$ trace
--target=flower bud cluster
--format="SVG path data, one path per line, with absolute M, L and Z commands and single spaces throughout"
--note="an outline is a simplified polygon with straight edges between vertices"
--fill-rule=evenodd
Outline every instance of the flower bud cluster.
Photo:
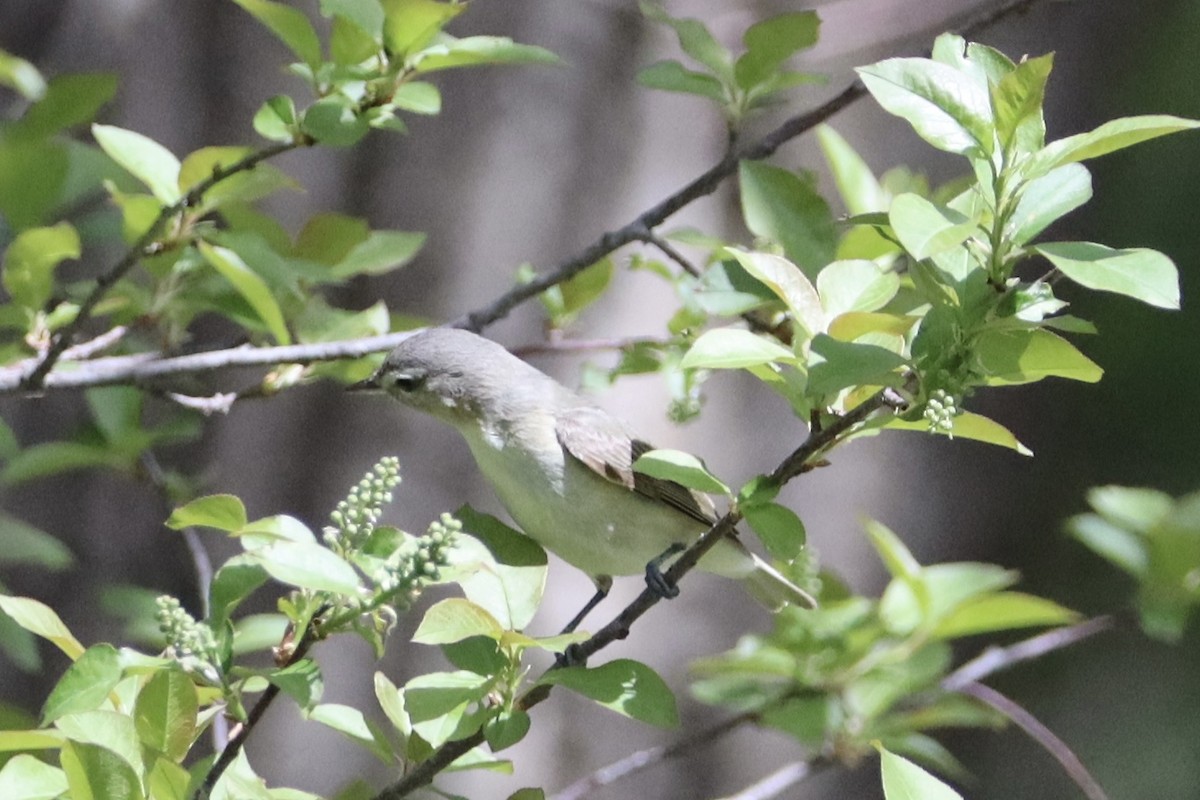
M 448 553 L 462 527 L 462 523 L 448 513 L 443 513 L 439 519 L 430 524 L 426 534 L 411 541 L 410 546 L 400 548 L 388 559 L 375 577 L 380 591 L 387 594 L 393 594 L 407 602 L 415 600 L 422 587 L 440 579 L 442 568 L 449 564 Z
M 962 412 L 955 397 L 942 389 L 937 389 L 931 396 L 928 401 L 923 415 L 929 424 L 930 432 L 952 435 L 954 422 L 954 418 Z
M 330 516 L 333 525 L 325 527 L 323 539 L 331 549 L 342 554 L 359 551 L 374 529 L 381 515 L 383 506 L 392 501 L 392 490 L 400 483 L 399 462 L 396 457 L 385 457 L 371 470 L 363 478 L 337 506 Z
M 213 632 L 207 624 L 197 621 L 184 609 L 177 598 L 163 594 L 156 599 L 157 610 L 156 617 L 159 628 L 167 642 L 167 655 L 179 662 L 186 671 L 198 675 L 213 684 L 220 684 L 220 673 L 216 665 L 219 660 L 216 641 Z

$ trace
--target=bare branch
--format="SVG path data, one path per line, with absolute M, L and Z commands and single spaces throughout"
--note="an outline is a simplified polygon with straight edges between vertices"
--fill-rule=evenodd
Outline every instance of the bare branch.
M 769 775 L 733 795 L 726 796 L 725 800 L 769 800 L 776 797 L 789 788 L 806 779 L 812 772 L 812 766 L 806 761 L 797 761 L 785 765 Z
M 940 684 L 946 691 L 959 691 L 965 686 L 1022 662 L 1038 658 L 1049 653 L 1075 644 L 1113 627 L 1112 617 L 1102 616 L 1072 626 L 1054 629 L 1006 647 L 992 646 L 945 677 Z
M 963 693 L 973 697 L 998 711 L 1011 720 L 1056 759 L 1070 778 L 1077 784 L 1089 800 L 1108 800 L 1107 795 L 1067 744 L 1024 708 L 1001 693 L 981 683 L 969 683 L 959 689 Z

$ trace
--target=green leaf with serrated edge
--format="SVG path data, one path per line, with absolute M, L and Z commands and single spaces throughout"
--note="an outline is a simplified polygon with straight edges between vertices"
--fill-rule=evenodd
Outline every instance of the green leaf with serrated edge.
M 881 773 L 885 800 L 962 800 L 962 796 L 941 781 L 912 762 L 879 746 L 881 761 Z
M 684 355 L 679 365 L 683 369 L 734 369 L 774 362 L 794 363 L 796 359 L 791 350 L 763 336 L 738 328 L 720 328 L 707 331 L 698 338 Z
M 726 102 L 725 89 L 717 79 L 708 74 L 687 69 L 676 60 L 664 60 L 644 68 L 637 73 L 636 79 L 639 84 L 648 88 L 666 91 L 696 95 L 721 103 Z
M 465 10 L 465 6 L 431 0 L 380 0 L 385 16 L 382 30 L 384 42 L 389 53 L 402 58 L 425 46 L 435 38 L 446 24 Z
M 1016 207 L 1004 229 L 1015 244 L 1022 245 L 1030 241 L 1054 222 L 1089 201 L 1093 195 L 1090 172 L 1080 164 L 1074 163 L 1059 167 L 1040 177 L 1029 182 L 1023 187 Z
M 320 0 L 320 9 L 322 14 L 327 17 L 340 17 L 354 24 L 365 33 L 377 39 L 381 38 L 385 15 L 379 0 Z
M 1046 257 L 1060 272 L 1073 281 L 1091 289 L 1122 294 L 1160 308 L 1177 309 L 1181 306 L 1178 271 L 1171 259 L 1158 251 L 1141 248 L 1119 250 L 1088 242 L 1059 242 L 1039 245 L 1032 249 Z
M 528 732 L 531 723 L 529 715 L 521 709 L 514 709 L 511 711 L 503 712 L 489 721 L 484 727 L 484 736 L 493 753 L 514 745 L 522 740 Z
M 326 591 L 349 596 L 356 595 L 360 587 L 358 575 L 351 565 L 331 551 L 317 544 L 287 541 L 281 541 L 247 553 L 256 561 L 275 579 L 289 585 L 316 591 Z
M 816 287 L 827 318 L 832 319 L 846 312 L 853 311 L 869 312 L 878 310 L 891 301 L 899 290 L 900 280 L 896 273 L 884 268 L 872 261 L 862 260 L 833 261 L 820 271 L 816 281 Z
M 0 796 L 13 800 L 54 800 L 64 795 L 68 789 L 67 779 L 62 770 L 48 764 L 29 754 L 19 754 L 6 761 L 0 771 Z
M 248 302 L 279 344 L 291 344 L 291 337 L 279 305 L 266 282 L 246 264 L 244 260 L 235 251 L 201 241 L 197 243 L 197 247 L 211 266 L 231 284 L 238 293 Z
M 324 725 L 336 731 L 351 741 L 365 748 L 383 762 L 388 763 L 392 761 L 392 751 L 385 738 L 377 734 L 360 710 L 344 704 L 329 703 L 315 706 L 305 714 L 306 718 Z
M 0 594 L 0 609 L 22 628 L 51 642 L 73 660 L 79 658 L 86 649 L 73 635 L 54 611 L 48 606 L 32 598 L 18 597 Z
M 435 115 L 441 112 L 442 102 L 440 90 L 433 84 L 420 81 L 413 81 L 402 84 L 392 95 L 390 102 L 396 108 L 414 113 L 426 115 Z
M 891 196 L 881 185 L 867 164 L 862 158 L 837 131 L 827 125 L 817 127 L 817 137 L 839 193 L 848 212 L 853 215 L 886 211 L 890 203 Z
M 933 632 L 935 638 L 948 639 L 1020 628 L 1066 625 L 1079 620 L 1078 614 L 1050 600 L 1018 592 L 1002 592 L 997 594 L 984 596 L 965 603 L 945 617 L 938 623 Z
M 973 349 L 981 371 L 987 376 L 987 385 L 1009 385 L 1036 382 L 1048 377 L 1059 377 L 1092 383 L 1100 380 L 1103 370 L 1067 341 L 1046 330 L 986 330 L 975 339 Z
M 159 201 L 165 204 L 174 204 L 183 196 L 178 188 L 179 160 L 162 145 L 139 133 L 112 126 L 95 124 L 91 127 L 94 138 L 107 155 L 146 186 Z
M 110 101 L 116 92 L 117 84 L 116 76 L 108 73 L 90 73 L 86 74 L 66 74 L 53 77 L 48 84 L 45 95 L 30 107 L 12 128 L 21 135 L 41 138 L 48 137 L 59 131 L 92 121 L 99 109 Z
M 412 639 L 416 643 L 435 645 L 453 643 L 474 636 L 485 636 L 497 640 L 504 630 L 500 623 L 485 609 L 464 598 L 450 598 L 438 602 L 427 610 Z
M 293 99 L 285 95 L 278 95 L 266 101 L 256 113 L 253 119 L 253 127 L 258 134 L 271 141 L 282 142 L 292 142 L 295 136 L 297 121 L 296 110 Z
M 865 86 L 885 110 L 906 120 L 923 139 L 938 149 L 962 155 L 980 154 L 991 155 L 994 144 L 991 104 L 986 88 L 952 67 L 928 59 L 912 58 L 894 58 L 856 69 Z
M 372 231 L 365 240 L 356 245 L 340 260 L 330 270 L 332 276 L 339 278 L 348 278 L 357 275 L 375 275 L 385 273 L 408 264 L 425 243 L 426 235 L 422 233 L 397 231 Z
M 531 539 L 494 518 L 465 506 L 454 512 L 468 536 L 462 537 L 449 555 L 451 562 L 462 574 L 456 577 L 468 599 L 487 610 L 505 629 L 520 630 L 526 626 L 536 613 L 544 591 L 548 568 L 545 551 Z
M 284 4 L 267 0 L 233 0 L 241 7 L 257 19 L 265 26 L 310 68 L 315 70 L 322 63 L 320 41 L 307 17 L 301 12 Z
M 746 251 L 730 247 L 724 251 L 734 258 L 743 269 L 753 277 L 764 284 L 782 300 L 810 337 L 825 330 L 828 323 L 817 290 L 809 279 L 797 266 L 786 259 L 772 254 Z
M 905 358 L 887 349 L 871 344 L 843 342 L 821 333 L 812 340 L 809 363 L 807 391 L 810 395 L 823 396 L 832 394 L 852 386 L 865 385 L 888 385 L 898 382 L 896 370 L 908 363 Z
M 641 455 L 633 464 L 634 471 L 656 478 L 672 481 L 688 488 L 707 493 L 730 495 L 730 489 L 722 482 L 710 473 L 700 459 L 682 451 L 666 449 L 655 449 Z
M 491 65 L 534 64 L 556 65 L 561 61 L 553 52 L 540 47 L 518 43 L 507 37 L 493 36 L 474 36 L 457 39 L 443 35 L 438 43 L 417 53 L 414 71 L 418 75 L 446 69 Z
M 156 672 L 139 693 L 134 710 L 134 720 L 139 741 L 144 746 L 177 762 L 183 762 L 197 733 L 197 717 L 199 702 L 195 686 L 191 678 L 180 669 L 168 668 Z
M 121 668 L 116 649 L 106 643 L 90 647 L 82 653 L 66 671 L 51 691 L 43 707 L 41 718 L 43 726 L 67 714 L 97 709 L 108 697 L 109 693 L 121 678 Z
M 991 87 L 990 96 L 997 134 L 1002 145 L 1007 146 L 1016 139 L 1018 128 L 1031 117 L 1041 113 L 1046 83 L 1053 65 L 1053 53 L 1024 60 Z
M 16 518 L 0 512 L 0 564 L 32 566 L 55 571 L 63 570 L 75 562 L 70 550 L 56 538 Z
M 1165 115 L 1148 115 L 1112 120 L 1089 132 L 1074 135 L 1050 143 L 1021 167 L 1022 173 L 1028 178 L 1038 177 L 1063 164 L 1095 158 L 1158 137 L 1200 127 L 1200 121 Z
M 140 773 L 143 769 L 142 753 L 133 718 L 126 713 L 106 710 L 92 710 L 65 715 L 55 721 L 55 725 L 71 742 L 100 746 L 117 754 L 134 770 Z
M 681 47 L 688 56 L 706 67 L 724 82 L 731 78 L 732 57 L 729 51 L 718 43 L 706 26 L 697 19 L 671 17 L 658 2 L 639 2 L 639 7 L 643 15 L 653 21 L 668 25 L 674 30 Z
M 740 88 L 748 90 L 769 79 L 786 60 L 801 50 L 809 48 L 816 44 L 819 36 L 820 20 L 815 11 L 803 11 L 782 14 L 757 22 L 748 29 L 742 38 L 747 50 L 734 64 L 734 76 Z
M 806 541 L 806 532 L 802 521 L 792 510 L 777 503 L 749 504 L 741 508 L 748 524 L 773 558 L 787 562 L 794 560 L 803 551 Z
M 81 246 L 79 235 L 70 223 L 63 222 L 51 227 L 32 228 L 21 232 L 13 239 L 3 257 L 3 285 L 13 300 L 26 308 L 41 310 L 53 293 L 54 269 L 63 260 L 80 258 Z
M 1033 452 L 1017 439 L 1014 434 L 998 422 L 972 412 L 964 412 L 954 418 L 953 429 L 949 432 L 950 436 L 996 445 L 1013 450 L 1022 455 L 1032 456 Z M 929 422 L 925 419 L 908 421 L 896 416 L 888 418 L 884 427 L 888 429 L 929 432 Z
M 804 179 L 796 173 L 760 162 L 743 160 L 739 166 L 739 188 L 744 219 L 751 232 L 781 245 L 786 256 L 809 276 L 814 276 L 818 270 L 832 260 L 836 243 L 836 231 L 832 214 L 825 200 L 818 192 L 814 181 Z
M 60 753 L 60 762 L 67 777 L 70 798 L 94 798 L 98 800 L 143 800 L 140 778 L 124 759 L 109 749 L 96 745 L 67 742 Z
M 610 709 L 629 717 L 660 727 L 676 727 L 679 723 L 674 695 L 660 676 L 645 664 L 627 659 L 619 659 L 595 668 L 573 667 L 554 670 L 543 675 L 537 683 L 564 686 Z
M 209 527 L 228 532 L 239 532 L 247 523 L 246 511 L 240 499 L 235 496 L 227 494 L 217 494 L 199 498 L 175 509 L 165 524 L 171 529 L 178 530 L 187 527 Z
M 958 246 L 978 230 L 977 223 L 951 208 L 935 204 L 915 194 L 905 193 L 894 197 L 888 215 L 892 230 L 908 252 L 916 259 L 925 259 Z

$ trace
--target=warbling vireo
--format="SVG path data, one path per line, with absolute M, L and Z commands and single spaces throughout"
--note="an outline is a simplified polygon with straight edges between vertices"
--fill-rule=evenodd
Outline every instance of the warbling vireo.
M 464 330 L 436 328 L 412 336 L 393 350 L 373 376 L 351 388 L 380 390 L 455 427 L 462 434 L 483 474 L 514 521 L 535 541 L 589 575 L 602 597 L 611 585 L 611 576 L 638 574 L 672 546 L 690 544 L 716 520 L 711 499 L 677 484 L 632 471 L 633 462 L 652 447 L 636 438 L 617 419 L 489 340 Z M 725 538 L 697 564 L 702 570 L 742 581 L 753 597 L 775 611 L 787 603 L 814 606 L 814 599 L 733 538 Z

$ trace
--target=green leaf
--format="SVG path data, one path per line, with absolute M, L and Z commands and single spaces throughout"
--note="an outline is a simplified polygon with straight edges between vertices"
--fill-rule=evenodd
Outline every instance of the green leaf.
M 748 90 L 770 78 L 787 59 L 799 51 L 814 46 L 819 38 L 820 19 L 814 10 L 781 14 L 761 21 L 749 27 L 742 38 L 747 50 L 734 64 L 734 75 L 739 87 Z
M 905 193 L 894 197 L 888 213 L 889 220 L 896 236 L 914 259 L 921 260 L 945 252 L 961 244 L 977 231 L 977 223 L 954 209 L 935 204 L 915 194 Z
M 842 342 L 823 333 L 813 338 L 810 355 L 807 390 L 813 396 L 823 396 L 832 394 L 853 386 L 868 385 L 876 386 L 889 385 L 897 381 L 895 371 L 907 363 L 906 359 L 886 348 L 871 344 Z
M 324 591 L 349 596 L 357 596 L 360 586 L 358 576 L 353 567 L 339 556 L 322 546 L 312 543 L 288 541 L 280 541 L 247 553 L 275 579 L 289 585 L 316 591 Z
M 817 137 L 841 197 L 849 213 L 853 215 L 886 211 L 890 204 L 891 196 L 881 185 L 867 164 L 840 134 L 826 124 L 817 128 Z
M 239 750 L 233 761 L 220 777 L 213 789 L 210 800 L 279 800 L 268 791 L 264 780 L 255 773 L 246 756 L 245 750 Z
M 684 52 L 697 62 L 705 66 L 722 81 L 732 77 L 731 69 L 732 57 L 729 51 L 718 43 L 706 26 L 700 20 L 671 17 L 658 3 L 641 1 L 639 7 L 646 18 L 667 25 L 673 29 Z
M 174 531 L 189 527 L 208 527 L 227 532 L 238 532 L 247 525 L 247 518 L 244 506 L 238 497 L 227 494 L 219 494 L 199 498 L 175 509 L 165 524 Z
M 1024 60 L 991 87 L 990 96 L 997 134 L 1002 145 L 1007 146 L 1016 139 L 1019 130 L 1029 119 L 1041 117 L 1045 86 L 1053 65 L 1053 53 L 1042 56 Z M 1040 147 L 1042 143 L 1034 141 L 1034 145 Z
M 213 245 L 202 241 L 196 244 L 207 262 L 232 285 L 239 294 L 248 302 L 279 344 L 291 344 L 291 337 L 279 305 L 265 281 L 249 267 L 238 253 L 225 247 Z
M 947 785 L 912 762 L 879 746 L 881 758 L 881 771 L 885 800 L 962 800 L 961 796 Z
M 143 770 L 143 761 L 133 718 L 128 713 L 106 710 L 91 710 L 69 714 L 58 719 L 54 724 L 71 742 L 94 745 L 110 750 L 119 756 L 138 774 Z M 132 689 L 136 684 L 136 678 L 126 682 Z
M 368 35 L 378 40 L 381 38 L 385 15 L 379 0 L 320 0 L 320 12 L 327 17 L 336 16 L 351 22 Z
M 1002 592 L 977 598 L 961 605 L 938 623 L 933 634 L 935 638 L 948 639 L 1020 628 L 1065 625 L 1079 620 L 1078 614 L 1050 600 L 1018 592 Z
M 1178 271 L 1171 259 L 1158 251 L 1141 248 L 1119 250 L 1088 242 L 1060 242 L 1039 245 L 1034 249 L 1048 259 L 1056 268 L 1073 281 L 1088 288 L 1122 294 L 1160 308 L 1175 309 L 1180 308 L 1180 296 Z
M 989 385 L 1004 385 L 1036 382 L 1048 377 L 1059 377 L 1091 383 L 1098 382 L 1104 371 L 1064 339 L 1046 330 L 994 330 L 986 330 L 977 337 L 974 346 L 975 355 Z
M 307 712 L 307 718 L 333 729 L 351 741 L 365 748 L 386 764 L 393 760 L 392 749 L 385 736 L 371 725 L 359 710 L 347 705 L 330 703 L 318 705 Z
M 228 175 L 207 190 L 201 200 L 200 210 L 213 209 L 231 202 L 253 202 L 284 188 L 298 188 L 298 184 L 273 165 L 260 163 L 250 170 L 242 170 Z M 212 177 L 217 170 L 231 167 L 253 152 L 249 147 L 204 147 L 186 156 L 181 164 L 179 176 L 179 189 L 185 193 Z
M 36 101 L 43 97 L 48 89 L 45 79 L 33 64 L 4 50 L 0 50 L 0 86 L 6 86 L 14 90 L 27 100 Z
M 43 98 L 30 107 L 14 128 L 22 135 L 40 138 L 51 136 L 55 133 L 93 120 L 99 109 L 112 99 L 117 87 L 117 76 L 108 73 L 60 74 L 51 79 Z
M 64 738 L 62 734 L 55 730 L 0 730 L 0 753 L 10 753 L 14 751 L 23 750 L 57 749 L 63 744 Z M 23 713 L 21 719 L 25 719 Z
M 413 638 L 414 642 L 423 644 L 436 645 L 458 642 L 474 636 L 484 636 L 498 641 L 504 630 L 500 623 L 485 609 L 466 599 L 460 598 L 451 598 L 438 602 L 427 610 Z
M 178 187 L 180 162 L 172 153 L 160 144 L 142 134 L 113 126 L 94 124 L 92 130 L 94 138 L 107 155 L 146 186 L 159 201 L 168 206 L 177 202 L 183 197 Z
M 679 365 L 683 369 L 734 369 L 776 362 L 795 363 L 796 359 L 791 350 L 763 336 L 738 328 L 719 328 L 707 331 L 698 338 L 684 355 Z
M 298 122 L 295 105 L 291 97 L 284 95 L 277 95 L 266 101 L 253 118 L 253 128 L 262 136 L 271 141 L 289 143 L 294 140 Z
M 60 761 L 68 781 L 70 797 L 91 800 L 143 800 L 140 778 L 125 759 L 107 748 L 98 745 L 67 742 L 60 753 Z
M 750 275 L 762 283 L 784 302 L 793 315 L 797 323 L 811 336 L 824 331 L 828 324 L 817 290 L 809 279 L 796 265 L 781 257 L 766 253 L 750 252 L 731 247 L 724 250 Z
M 559 64 L 561 59 L 550 51 L 540 47 L 518 43 L 507 37 L 493 36 L 474 36 L 457 39 L 445 35 L 438 43 L 420 52 L 415 68 L 416 74 L 424 74 L 445 69 L 491 65 L 535 64 Z
M 18 754 L 7 761 L 0 770 L 0 796 L 12 800 L 54 800 L 64 795 L 68 788 L 66 776 L 61 769 L 52 766 L 29 754 Z
M 233 630 L 232 651 L 235 656 L 265 651 L 279 644 L 287 634 L 289 622 L 285 615 L 276 613 L 248 614 L 238 618 L 234 624 Z
M 311 658 L 304 658 L 285 667 L 260 670 L 253 673 L 265 678 L 294 700 L 304 711 L 310 711 L 319 701 L 323 693 L 324 686 L 323 679 L 319 666 Z
M 385 16 L 383 24 L 383 39 L 389 54 L 403 58 L 424 47 L 436 37 L 447 23 L 465 10 L 465 6 L 453 3 L 435 2 L 431 0 L 380 0 Z
M 761 724 L 782 731 L 794 737 L 807 746 L 818 747 L 823 744 L 827 729 L 831 726 L 831 717 L 836 719 L 837 712 L 834 699 L 829 696 L 822 695 L 814 697 L 793 697 L 768 705 L 762 714 Z
M 8 247 L 3 259 L 3 285 L 13 300 L 21 305 L 34 310 L 42 310 L 53 293 L 54 269 L 62 260 L 79 258 L 81 254 L 81 245 L 78 233 L 72 225 L 66 222 L 62 222 L 52 227 L 33 228 L 20 232 Z
M 370 127 L 368 120 L 356 113 L 356 109 L 348 105 L 341 99 L 330 97 L 318 101 L 306 109 L 300 122 L 300 127 L 304 132 L 323 144 L 333 147 L 347 147 L 355 144 L 365 136 Z
M 1015 451 L 1021 455 L 1032 456 L 1033 452 L 1017 439 L 1015 435 L 1000 423 L 972 412 L 963 412 L 954 418 L 953 427 L 949 435 L 1000 446 Z M 888 419 L 885 427 L 889 429 L 929 432 L 929 421 L 922 419 L 909 421 L 897 416 Z
M 144 746 L 177 762 L 182 762 L 199 732 L 197 721 L 199 702 L 196 688 L 190 677 L 177 667 L 157 671 L 138 694 L 134 712 L 134 720 L 139 741 Z
M 931 60 L 918 58 L 894 58 L 856 69 L 865 86 L 885 110 L 908 121 L 920 137 L 938 149 L 962 155 L 991 155 L 994 143 L 991 103 L 986 88 L 955 68 Z
M 647 665 L 628 659 L 619 659 L 595 668 L 573 667 L 553 670 L 543 675 L 537 683 L 564 686 L 610 709 L 629 717 L 660 727 L 676 727 L 679 723 L 675 699 L 667 684 Z
M 1080 164 L 1074 163 L 1059 167 L 1040 177 L 1029 182 L 1022 188 L 1019 201 L 1005 229 L 1016 245 L 1023 245 L 1035 237 L 1051 224 L 1073 210 L 1085 204 L 1092 196 L 1091 176 L 1088 170 Z
M 1095 514 L 1078 515 L 1067 522 L 1070 533 L 1091 550 L 1134 577 L 1143 578 L 1147 573 L 1149 558 L 1147 544 L 1138 534 L 1114 524 Z
M 816 286 L 826 316 L 831 320 L 846 312 L 857 311 L 869 312 L 878 310 L 892 300 L 899 290 L 900 280 L 896 273 L 870 260 L 855 259 L 835 261 L 823 268 L 817 277 Z
M 866 520 L 864 524 L 869 538 L 892 578 L 913 578 L 920 575 L 922 568 L 900 538 L 888 527 L 874 520 Z
M 482 699 L 491 688 L 492 678 L 464 671 L 423 674 L 414 678 L 407 683 L 404 689 L 405 708 L 411 720 L 415 723 L 433 720 L 465 705 Z
M 322 62 L 320 41 L 307 17 L 300 11 L 283 4 L 266 0 L 233 0 L 241 7 L 257 19 L 270 30 L 298 57 L 314 71 Z
M 751 528 L 763 543 L 772 558 L 791 563 L 803 551 L 806 541 L 806 531 L 802 521 L 791 509 L 774 502 L 742 506 L 742 510 L 745 518 Z
M 89 647 L 69 667 L 49 694 L 42 711 L 42 724 L 46 725 L 67 714 L 98 709 L 107 699 L 109 693 L 121 679 L 121 667 L 116 649 L 106 643 Z
M 833 259 L 836 241 L 836 232 L 831 211 L 812 180 L 806 180 L 793 172 L 757 161 L 743 161 L 739 166 L 739 184 L 743 215 L 748 228 L 755 234 L 780 244 L 786 256 L 810 277 Z
M 434 84 L 418 81 L 403 83 L 391 96 L 391 104 L 399 109 L 415 113 L 427 115 L 435 115 L 441 112 L 442 103 L 440 91 Z
M 370 234 L 370 230 L 366 222 L 360 218 L 331 212 L 327 212 L 314 215 L 306 221 L 297 236 L 292 255 L 332 267 L 344 260 L 354 248 L 367 240 Z
M 37 600 L 0 594 L 0 609 L 22 628 L 53 643 L 71 659 L 78 659 L 85 651 L 84 647 L 73 635 L 54 611 L 49 607 Z
M 1174 511 L 1175 503 L 1171 497 L 1163 492 L 1151 489 L 1110 485 L 1092 488 L 1087 495 L 1088 504 L 1106 520 L 1139 533 L 1147 534 L 1166 519 Z
M 513 745 L 522 740 L 528 732 L 531 722 L 528 713 L 520 709 L 514 709 L 509 712 L 503 712 L 496 717 L 488 721 L 484 728 L 484 735 L 492 752 L 497 752 Z
M 1050 143 L 1025 164 L 1022 170 L 1028 178 L 1040 176 L 1061 165 L 1098 157 L 1164 135 L 1200 127 L 1200 121 L 1165 115 L 1147 115 L 1116 119 L 1105 123 L 1092 131 L 1067 137 Z
M 700 459 L 683 451 L 664 449 L 655 449 L 641 455 L 633 464 L 633 470 L 652 477 L 672 481 L 688 488 L 707 493 L 730 495 L 730 490 L 726 485 L 710 473 Z
M 532 620 L 543 596 L 548 569 L 546 553 L 536 542 L 493 517 L 463 506 L 453 515 L 462 522 L 464 531 L 470 536 L 461 539 L 450 556 L 454 564 L 459 565 L 465 574 L 457 579 L 468 599 L 486 610 L 507 630 L 521 630 Z
M 349 252 L 334 265 L 330 271 L 333 277 L 343 279 L 359 275 L 376 275 L 385 273 L 408 264 L 419 251 L 425 243 L 426 235 L 422 233 L 385 230 L 370 232 L 365 240 L 352 247 Z
M 245 555 L 240 555 L 227 560 L 216 572 L 209 589 L 211 621 L 215 627 L 220 627 L 232 614 L 236 607 L 252 593 L 267 581 L 269 577 L 264 569 Z
M 58 441 L 27 447 L 11 458 L 0 474 L 0 483 L 10 485 L 75 469 L 98 467 L 126 468 L 129 460 L 106 445 L 94 445 L 68 441 Z
M 60 571 L 73 565 L 74 559 L 70 550 L 59 540 L 19 519 L 0 512 L 0 564 L 38 567 L 54 571 Z
M 717 79 L 708 74 L 686 69 L 680 62 L 672 60 L 664 60 L 651 65 L 639 71 L 636 77 L 638 83 L 648 88 L 701 96 L 723 104 L 726 100 L 724 87 Z

